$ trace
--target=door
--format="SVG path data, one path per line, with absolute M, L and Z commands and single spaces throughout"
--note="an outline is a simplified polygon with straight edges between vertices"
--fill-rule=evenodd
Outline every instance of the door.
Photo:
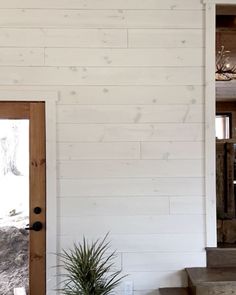
M 45 295 L 46 291 L 46 158 L 45 135 L 45 107 L 44 102 L 0 102 L 0 120 L 4 119 L 11 120 L 29 120 L 28 130 L 29 142 L 29 205 L 29 224 L 24 224 L 29 233 L 28 247 L 29 255 L 28 264 L 29 262 L 29 295 Z M 17 295 L 17 287 L 15 292 Z

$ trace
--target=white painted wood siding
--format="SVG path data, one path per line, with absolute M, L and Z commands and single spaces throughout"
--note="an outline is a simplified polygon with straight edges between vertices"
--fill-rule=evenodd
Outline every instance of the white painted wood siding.
M 130 274 L 128 279 L 134 282 L 134 295 L 146 295 L 157 291 L 158 287 L 186 285 L 186 278 L 183 271 L 185 267 L 205 265 L 205 203 L 204 178 L 204 8 L 200 0 L 45 0 L 10 0 L 0 2 L 0 90 L 18 90 L 23 100 L 41 91 L 58 91 L 57 120 L 58 234 L 58 250 L 69 247 L 84 235 L 91 239 L 101 237 L 109 231 L 113 249 L 118 251 L 117 267 Z M 122 286 L 116 292 L 123 295 Z M 54 294 L 52 290 L 48 290 L 48 295 Z

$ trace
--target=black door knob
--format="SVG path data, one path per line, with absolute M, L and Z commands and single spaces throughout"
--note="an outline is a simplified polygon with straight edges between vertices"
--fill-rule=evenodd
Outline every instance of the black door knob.
M 35 207 L 34 210 L 33 210 L 35 214 L 40 214 L 42 210 L 40 207 Z
M 41 222 L 37 221 L 35 222 L 34 222 L 32 226 L 26 225 L 29 226 L 24 229 L 26 230 L 30 230 L 39 231 L 43 228 L 43 224 Z

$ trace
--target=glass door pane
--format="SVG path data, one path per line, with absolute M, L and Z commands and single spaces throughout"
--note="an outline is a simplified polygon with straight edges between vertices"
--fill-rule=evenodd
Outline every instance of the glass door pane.
M 28 277 L 28 252 L 29 236 L 28 231 L 25 230 L 25 226 L 29 223 L 29 120 L 0 120 L 0 295 L 22 295 L 27 294 L 28 286 L 29 282 Z

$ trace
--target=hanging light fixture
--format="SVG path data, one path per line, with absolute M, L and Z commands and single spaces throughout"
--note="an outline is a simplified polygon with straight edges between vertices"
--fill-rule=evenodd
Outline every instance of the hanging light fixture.
M 217 52 L 216 59 L 216 68 L 215 77 L 216 81 L 230 81 L 234 79 L 236 79 L 236 65 L 231 65 L 230 60 L 230 51 L 225 50 L 224 46 L 221 46 L 221 50 Z

